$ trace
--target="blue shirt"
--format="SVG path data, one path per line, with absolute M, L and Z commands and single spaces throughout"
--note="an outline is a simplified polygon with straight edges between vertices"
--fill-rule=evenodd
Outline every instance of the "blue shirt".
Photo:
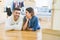
M 40 29 L 40 27 L 38 19 L 36 16 L 34 16 L 29 20 L 28 25 L 28 27 L 33 29 L 35 31 L 39 29 Z M 26 19 L 24 16 L 24 21 Z

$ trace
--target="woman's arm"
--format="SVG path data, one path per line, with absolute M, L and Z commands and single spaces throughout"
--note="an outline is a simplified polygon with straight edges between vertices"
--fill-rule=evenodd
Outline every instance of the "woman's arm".
M 28 22 L 30 20 L 28 18 L 25 18 L 23 19 L 23 27 L 22 30 L 25 30 L 27 28 Z M 26 20 L 25 20 L 26 19 Z M 26 21 L 26 22 L 25 22 Z
M 39 25 L 38 22 L 38 18 L 36 17 L 32 20 L 33 24 L 32 23 L 33 27 L 32 28 L 28 28 L 28 30 L 32 31 L 30 30 L 35 31 L 36 31 Z

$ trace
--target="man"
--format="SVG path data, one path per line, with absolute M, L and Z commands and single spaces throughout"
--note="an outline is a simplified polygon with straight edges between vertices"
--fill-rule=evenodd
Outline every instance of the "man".
M 12 13 L 12 14 L 6 21 L 5 26 L 5 30 L 21 30 L 22 26 L 22 19 L 23 21 L 22 17 L 23 18 L 20 14 L 20 12 L 21 10 L 17 8 L 15 8 Z

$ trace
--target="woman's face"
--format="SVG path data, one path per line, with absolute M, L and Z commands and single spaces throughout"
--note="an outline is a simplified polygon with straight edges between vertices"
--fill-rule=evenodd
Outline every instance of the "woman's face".
M 31 17 L 31 13 L 29 13 L 26 9 L 26 17 L 29 18 Z

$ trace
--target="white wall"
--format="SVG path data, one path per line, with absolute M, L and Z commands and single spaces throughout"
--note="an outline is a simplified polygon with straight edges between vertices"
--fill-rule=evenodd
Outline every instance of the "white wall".
M 5 21 L 6 17 L 6 13 L 4 13 L 4 2 L 5 1 L 1 0 L 0 5 L 0 23 L 6 22 Z
M 36 1 L 36 5 L 37 7 L 48 6 L 50 9 L 52 6 L 52 0 L 34 0 Z
M 54 14 L 53 25 L 53 30 L 60 30 L 60 10 L 55 10 Z
M 33 7 L 34 9 L 35 5 L 36 7 L 35 0 L 30 0 L 32 1 L 26 0 L 24 0 L 24 6 L 27 7 Z
M 53 18 L 54 16 L 53 21 L 53 30 L 60 30 L 60 0 L 56 0 L 55 3 L 55 8 L 54 15 Z

